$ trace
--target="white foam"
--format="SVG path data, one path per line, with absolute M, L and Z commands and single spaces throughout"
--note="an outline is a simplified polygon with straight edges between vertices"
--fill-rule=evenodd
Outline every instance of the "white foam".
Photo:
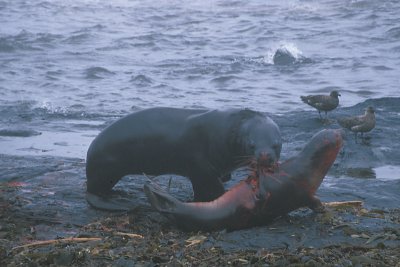
M 68 114 L 69 110 L 67 107 L 59 106 L 55 106 L 52 102 L 47 100 L 44 100 L 38 103 L 38 107 L 46 111 L 47 113 L 52 114 L 64 114 L 64 115 Z
M 400 166 L 386 165 L 384 166 L 379 167 L 372 169 L 375 171 L 376 175 L 376 179 L 383 180 L 399 180 L 400 178 Z

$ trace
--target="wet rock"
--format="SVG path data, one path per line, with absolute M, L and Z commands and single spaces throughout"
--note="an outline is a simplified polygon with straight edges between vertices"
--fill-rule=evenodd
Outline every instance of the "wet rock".
M 286 259 L 281 259 L 277 260 L 274 264 L 276 266 L 286 266 L 290 265 L 290 261 Z
M 305 263 L 311 260 L 311 257 L 309 255 L 305 255 L 301 257 L 301 262 Z
M 363 255 L 358 255 L 360 256 L 352 256 L 350 259 L 353 265 L 360 266 L 374 266 L 375 264 L 375 263 L 372 259 L 368 257 Z
M 68 250 L 58 251 L 57 255 L 55 255 L 54 260 L 54 264 L 58 265 L 59 266 L 70 266 L 74 260 L 75 256 L 75 253 L 71 251 Z
M 293 64 L 296 60 L 296 58 L 288 49 L 284 48 L 278 48 L 273 57 L 273 61 L 275 65 L 286 65 Z
M 0 259 L 4 259 L 8 253 L 8 252 L 11 247 L 11 242 L 8 240 L 4 239 L 0 239 Z
M 342 259 L 334 266 L 341 267 L 349 267 L 353 266 L 353 264 L 350 260 L 346 259 Z
M 375 246 L 379 249 L 385 249 L 385 247 L 386 247 L 384 243 L 380 242 Z
M 118 261 L 117 259 L 113 265 L 117 267 L 125 267 L 136 266 L 136 262 L 135 261 L 131 259 L 119 258 Z
M 309 267 L 317 267 L 321 265 L 322 264 L 320 264 L 316 261 L 313 259 L 308 260 L 310 261 L 305 262 L 304 266 Z
M 168 255 L 164 255 L 166 254 L 162 255 L 154 255 L 156 256 L 152 257 L 152 261 L 157 264 L 165 263 L 169 262 L 169 258 Z

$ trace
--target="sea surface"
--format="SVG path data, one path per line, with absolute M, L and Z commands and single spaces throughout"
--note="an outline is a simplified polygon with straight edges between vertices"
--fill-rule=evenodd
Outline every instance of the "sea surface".
M 318 192 L 324 201 L 363 200 L 367 206 L 381 208 L 400 208 L 400 1 L 350 0 L 291 1 L 199 0 L 184 1 L 168 0 L 153 1 L 145 0 L 50 0 L 22 0 L 0 1 L 0 149 L 1 159 L 0 182 L 30 182 L 32 186 L 40 187 L 37 177 L 55 168 L 46 169 L 50 162 L 63 162 L 68 159 L 84 162 L 89 144 L 98 133 L 113 121 L 129 113 L 146 108 L 161 106 L 188 108 L 222 109 L 229 108 L 250 108 L 270 115 L 280 126 L 284 142 L 282 156 L 284 160 L 297 153 L 316 132 L 324 128 L 339 128 L 335 120 L 339 117 L 362 114 L 367 106 L 374 106 L 378 123 L 366 141 L 356 143 L 351 133 L 346 134 L 345 146 Z M 300 101 L 300 95 L 317 94 L 329 94 L 333 89 L 341 93 L 339 108 L 329 114 L 329 120 L 320 120 L 316 111 Z M 84 164 L 75 164 L 75 175 L 68 175 L 68 188 L 75 183 L 83 192 L 85 188 Z

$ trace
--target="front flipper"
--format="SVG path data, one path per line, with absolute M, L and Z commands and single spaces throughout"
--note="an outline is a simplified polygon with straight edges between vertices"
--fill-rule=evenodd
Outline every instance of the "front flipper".
M 106 197 L 101 196 L 86 192 L 86 199 L 89 204 L 95 208 L 102 210 L 113 211 L 118 212 L 125 211 L 129 211 L 135 209 L 136 206 L 137 208 L 137 204 L 134 199 L 133 201 L 131 198 L 126 198 L 122 196 L 116 194 L 112 194 Z
M 315 212 L 317 213 L 321 213 L 325 212 L 325 208 L 321 202 L 317 197 L 313 196 L 312 196 L 309 201 L 308 206 L 311 209 Z

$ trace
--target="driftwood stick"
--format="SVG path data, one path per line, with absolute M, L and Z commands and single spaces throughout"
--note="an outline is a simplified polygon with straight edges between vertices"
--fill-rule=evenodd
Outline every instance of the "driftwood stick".
M 349 206 L 356 207 L 361 207 L 363 205 L 363 201 L 342 201 L 340 202 L 329 202 L 323 203 L 324 206 L 331 207 L 351 207 Z
M 45 240 L 37 241 L 19 246 L 13 247 L 12 250 L 14 250 L 24 248 L 54 244 L 69 243 L 69 242 L 74 243 L 86 242 L 93 241 L 98 241 L 102 240 L 102 238 L 96 237 L 80 238 L 74 237 L 70 237 L 68 238 L 59 239 Z M 143 238 L 143 236 L 138 234 L 129 233 L 117 232 L 112 233 L 115 235 L 122 236 L 127 236 L 131 238 Z
M 130 233 L 119 232 L 115 232 L 112 234 L 120 236 L 127 236 L 131 238 L 145 238 L 142 235 Z
M 22 248 L 26 248 L 30 247 L 46 245 L 53 244 L 66 243 L 73 242 L 77 243 L 81 242 L 96 241 L 98 241 L 102 239 L 97 237 L 87 238 L 81 238 L 71 237 L 69 238 L 58 239 L 48 240 L 38 241 L 30 243 L 12 248 L 12 250 L 14 250 Z

